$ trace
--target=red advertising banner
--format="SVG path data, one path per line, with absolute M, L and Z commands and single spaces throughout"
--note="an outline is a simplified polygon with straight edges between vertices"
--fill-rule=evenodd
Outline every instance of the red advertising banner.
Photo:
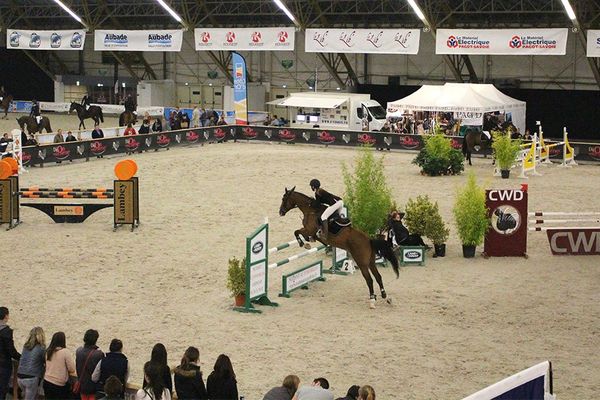
M 527 246 L 527 232 L 528 202 L 527 192 L 522 190 L 486 190 L 486 205 L 491 222 L 491 226 L 486 235 L 484 245 L 484 255 L 491 257 L 514 256 L 526 256 Z
M 559 228 L 547 230 L 547 235 L 551 251 L 553 255 L 600 255 L 600 228 Z

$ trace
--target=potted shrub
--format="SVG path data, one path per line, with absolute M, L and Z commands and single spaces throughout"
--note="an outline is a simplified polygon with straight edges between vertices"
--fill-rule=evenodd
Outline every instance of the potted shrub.
M 512 167 L 520 150 L 521 141 L 511 139 L 510 131 L 505 133 L 501 131 L 492 131 L 493 138 L 492 147 L 495 158 L 501 171 L 502 178 L 506 179 L 509 178 L 510 170 Z
M 434 211 L 434 204 L 432 203 L 427 195 L 420 195 L 415 199 L 409 199 L 405 207 L 404 223 L 411 234 L 416 234 L 420 236 L 427 236 L 427 220 Z
M 425 144 L 417 156 L 412 162 L 420 167 L 422 174 L 433 176 L 458 174 L 464 170 L 463 161 L 464 158 L 460 150 L 452 148 L 452 141 L 441 133 L 437 133 L 429 137 L 424 137 Z
M 470 173 L 467 182 L 463 187 L 458 190 L 453 212 L 459 236 L 463 245 L 463 256 L 466 258 L 474 257 L 476 246 L 482 244 L 489 225 L 489 221 L 485 204 L 485 191 L 477 185 L 475 175 Z
M 439 212 L 438 202 L 436 202 L 433 206 L 432 210 L 426 218 L 425 235 L 433 242 L 435 251 L 434 257 L 445 257 L 445 244 L 449 235 L 449 230 L 446 226 Z
M 235 300 L 235 306 L 243 306 L 245 303 L 246 277 L 245 258 L 240 261 L 235 257 L 228 260 L 228 266 L 227 287 L 231 292 Z

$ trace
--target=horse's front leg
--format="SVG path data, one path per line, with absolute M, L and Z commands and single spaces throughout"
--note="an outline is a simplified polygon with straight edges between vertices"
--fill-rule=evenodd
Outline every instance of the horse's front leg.
M 294 235 L 300 247 L 301 247 L 305 246 L 305 242 L 303 241 L 303 237 L 307 242 L 309 239 L 309 237 L 305 229 L 303 228 L 295 231 L 294 230 Z M 306 245 L 310 246 L 308 243 Z

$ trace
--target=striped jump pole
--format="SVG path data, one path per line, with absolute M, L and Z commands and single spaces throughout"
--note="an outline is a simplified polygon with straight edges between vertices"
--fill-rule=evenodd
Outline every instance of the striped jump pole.
M 591 226 L 577 226 L 579 227 L 570 226 L 566 227 L 562 226 L 555 226 L 557 227 L 551 226 L 553 227 L 529 227 L 528 230 L 531 231 L 536 231 L 538 232 L 552 230 L 565 230 L 565 229 L 573 231 L 576 230 L 596 229 L 600 229 L 599 227 Z
M 529 223 L 539 224 L 543 224 L 570 223 L 591 222 L 600 223 L 600 218 L 595 218 L 597 219 L 550 219 L 542 220 L 544 219 L 529 220 Z
M 535 216 L 535 217 L 542 216 L 565 216 L 574 217 L 579 216 L 583 217 L 596 216 L 600 216 L 600 212 L 553 212 L 537 211 L 535 212 L 530 212 L 529 211 L 528 216 L 532 217 Z
M 290 241 L 282 244 L 272 248 L 268 249 L 268 253 L 271 254 L 280 251 L 296 244 L 298 244 L 298 241 L 296 240 L 292 240 Z
M 322 245 L 315 248 L 313 248 L 289 257 L 279 261 L 275 263 L 269 264 L 268 267 L 270 269 L 276 268 L 280 266 L 288 263 L 295 260 L 317 252 L 326 248 L 326 245 Z M 272 249 L 269 249 L 270 253 Z M 287 247 L 282 247 L 285 248 L 290 246 L 285 246 Z M 278 248 L 273 248 L 276 249 Z
M 108 193 L 114 193 L 114 189 L 100 188 L 45 188 L 34 186 L 26 188 L 21 188 L 21 192 L 31 192 L 29 191 L 38 192 L 92 192 L 97 193 L 95 192 L 101 193 L 99 192 Z
M 61 198 L 65 199 L 76 198 L 99 199 L 103 199 L 114 198 L 114 193 L 92 193 L 70 192 L 20 192 L 19 195 L 23 198 Z

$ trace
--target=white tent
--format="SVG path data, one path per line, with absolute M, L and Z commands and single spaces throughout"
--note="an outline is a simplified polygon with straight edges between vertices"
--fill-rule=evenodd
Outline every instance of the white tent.
M 500 111 L 511 115 L 512 121 L 522 134 L 525 130 L 526 103 L 506 95 L 490 84 L 447 83 L 443 85 L 425 85 L 412 94 L 404 98 L 387 104 L 387 117 L 399 117 L 409 111 L 432 111 L 447 112 L 480 113 Z

